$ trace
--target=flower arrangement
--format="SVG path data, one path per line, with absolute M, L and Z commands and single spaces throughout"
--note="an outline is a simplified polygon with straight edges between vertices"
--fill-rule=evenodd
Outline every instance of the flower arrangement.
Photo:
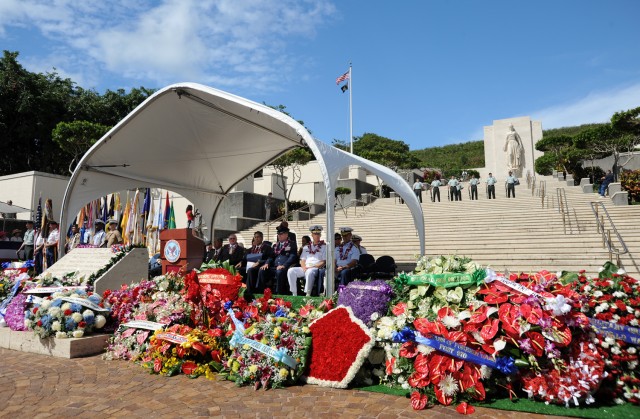
M 57 338 L 79 338 L 92 331 L 101 329 L 105 326 L 107 319 L 102 313 L 106 313 L 110 310 L 105 307 L 102 299 L 99 295 L 79 290 L 69 290 L 55 293 L 42 299 L 40 303 L 27 312 L 26 323 L 27 328 L 32 331 L 41 338 L 53 336 Z
M 372 323 L 372 316 L 375 312 L 379 316 L 386 314 L 393 291 L 392 287 L 385 280 L 375 280 L 370 282 L 354 281 L 350 283 L 339 292 L 338 304 L 350 307 L 354 315 L 370 327 Z
M 225 302 L 238 300 L 239 291 L 243 285 L 241 275 L 233 270 L 233 272 L 223 267 L 215 267 L 199 272 L 193 270 L 184 277 L 184 299 L 193 305 L 193 319 L 196 324 L 201 324 L 206 327 L 214 327 L 219 324 L 224 320 L 225 316 L 223 305 Z
M 629 402 L 635 404 L 640 404 L 640 373 L 638 369 L 638 340 L 640 332 L 637 327 L 640 320 L 640 281 L 630 277 L 613 265 L 608 263 L 604 268 L 599 278 L 592 279 L 586 277 L 582 271 L 571 284 L 580 296 L 580 308 L 583 314 L 590 318 L 600 322 L 612 322 L 617 325 L 612 333 L 606 330 L 601 330 L 596 326 L 593 332 L 589 333 L 591 343 L 597 346 L 603 354 L 605 372 L 608 376 L 604 380 L 597 394 L 602 399 L 613 400 L 618 404 Z M 628 341 L 635 337 L 636 344 Z
M 483 267 L 474 262 L 469 258 L 463 256 L 453 255 L 433 257 L 429 257 L 425 255 L 418 258 L 415 270 L 416 273 L 431 273 L 435 274 L 467 272 L 471 273 Z
M 605 373 L 603 353 L 588 340 L 589 321 L 580 310 L 580 295 L 549 272 L 503 276 L 487 270 L 482 281 L 474 274 L 475 279 L 461 278 L 465 284 L 448 283 L 442 287 L 435 287 L 427 282 L 432 278 L 426 278 L 424 284 L 418 285 L 415 278 L 401 275 L 393 281 L 397 296 L 390 314 L 376 321 L 376 339 L 384 346 L 387 354 L 385 383 L 399 386 L 413 392 L 413 406 L 426 407 L 433 400 L 443 404 L 485 399 L 486 389 L 506 388 L 511 396 L 515 395 L 521 385 L 525 393 L 547 402 L 562 404 L 591 403 Z M 521 366 L 521 373 L 515 376 L 507 374 L 490 374 L 491 368 L 510 373 L 515 365 Z M 474 360 L 467 356 L 455 357 L 448 353 L 473 351 Z M 428 341 L 415 338 L 416 331 Z M 436 344 L 445 338 L 444 347 Z
M 180 293 L 172 291 L 157 291 L 148 298 L 141 299 L 129 314 L 130 319 L 147 322 L 158 323 L 162 325 L 181 324 L 187 323 L 190 318 L 191 305 L 185 301 Z M 137 359 L 145 350 L 148 344 L 148 339 L 151 334 L 150 330 L 119 327 L 111 338 L 104 359 Z
M 182 291 L 184 283 L 182 278 L 171 273 L 166 275 L 158 276 L 150 280 L 144 280 L 139 283 L 129 285 L 123 284 L 119 290 L 106 290 L 102 296 L 111 308 L 110 319 L 113 327 L 117 328 L 119 324 L 138 317 L 145 316 L 144 320 L 158 321 L 162 318 L 174 317 L 168 322 L 181 318 L 187 309 L 187 303 L 181 304 L 177 295 L 172 295 Z M 148 303 L 154 307 L 148 307 L 151 311 L 147 315 L 145 310 L 134 315 L 134 311 L 139 310 L 140 304 Z M 161 308 L 162 302 L 166 302 L 167 297 L 173 301 L 167 308 Z M 174 307 L 177 311 L 173 312 Z
M 339 306 L 312 322 L 309 327 L 312 337 L 311 357 L 307 379 L 308 383 L 337 388 L 346 388 L 354 378 L 375 344 L 375 340 L 368 328 L 360 319 L 355 316 L 349 307 Z
M 225 320 L 226 336 L 231 338 L 232 353 L 224 364 L 224 376 L 240 385 L 253 385 L 255 389 L 262 388 L 277 388 L 295 383 L 303 372 L 307 364 L 307 352 L 310 345 L 309 331 L 306 317 L 298 314 L 291 310 L 291 303 L 279 298 L 271 299 L 271 289 L 266 289 L 262 298 L 254 300 L 249 304 L 241 298 L 235 302 L 227 301 L 224 306 L 227 316 Z M 315 309 L 303 310 L 308 316 Z
M 66 274 L 61 278 L 55 277 L 50 273 L 47 273 L 38 277 L 36 280 L 36 284 L 40 287 L 45 287 L 54 286 L 58 287 L 73 286 L 77 286 L 82 285 L 85 281 L 84 276 L 80 276 L 78 272 L 70 272 Z
M 222 329 L 199 329 L 177 324 L 165 330 L 158 330 L 151 336 L 149 343 L 141 357 L 140 364 L 151 373 L 170 376 L 182 373 L 192 378 L 196 378 L 203 375 L 209 379 L 213 379 L 217 371 L 222 369 L 221 361 L 228 353 L 222 338 Z

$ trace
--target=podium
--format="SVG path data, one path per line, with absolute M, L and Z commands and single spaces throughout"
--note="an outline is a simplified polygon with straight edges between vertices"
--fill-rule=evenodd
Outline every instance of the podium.
M 202 264 L 204 253 L 204 242 L 200 239 L 192 234 L 192 229 L 188 228 L 182 229 L 167 229 L 160 232 L 161 247 L 162 275 L 172 272 L 176 272 L 182 269 L 186 272 L 198 267 Z

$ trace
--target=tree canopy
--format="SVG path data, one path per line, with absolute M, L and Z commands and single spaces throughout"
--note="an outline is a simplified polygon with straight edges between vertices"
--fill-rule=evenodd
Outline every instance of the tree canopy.
M 545 131 L 543 138 L 535 144 L 536 149 L 545 152 L 545 156 L 536 159 L 536 172 L 543 174 L 549 174 L 552 168 L 560 169 L 573 174 L 576 179 L 584 176 L 581 160 L 593 160 L 609 156 L 613 157 L 614 163 L 612 169 L 616 178 L 620 168 L 625 166 L 631 158 L 630 154 L 625 160 L 622 155 L 633 151 L 640 142 L 640 107 L 626 111 L 614 113 L 609 123 L 601 124 L 591 124 Z
M 83 121 L 87 124 L 98 124 L 110 128 L 122 119 L 154 91 L 146 88 L 133 89 L 128 93 L 122 89 L 115 91 L 107 90 L 103 96 L 93 90 L 86 90 L 76 85 L 71 79 L 60 77 L 56 72 L 42 73 L 34 73 L 27 70 L 18 62 L 19 53 L 5 50 L 0 60 L 0 145 L 2 149 L 11 151 L 0 156 L 0 175 L 35 170 L 58 174 L 68 174 L 69 167 L 90 147 L 92 141 L 81 140 L 77 137 L 70 141 L 62 136 L 71 133 L 70 128 L 74 126 L 77 133 L 81 125 L 68 125 L 58 131 L 58 139 L 54 141 L 54 129 L 61 123 L 71 124 L 75 121 Z M 103 128 L 99 128 L 93 135 L 97 135 Z
M 366 133 L 359 137 L 354 137 L 353 144 L 353 150 L 354 154 L 392 169 L 396 171 L 399 169 L 412 169 L 418 167 L 420 163 L 418 159 L 410 152 L 409 145 L 400 140 L 394 140 L 371 133 Z M 345 151 L 349 151 L 350 145 L 342 141 L 338 140 L 334 140 L 334 146 Z

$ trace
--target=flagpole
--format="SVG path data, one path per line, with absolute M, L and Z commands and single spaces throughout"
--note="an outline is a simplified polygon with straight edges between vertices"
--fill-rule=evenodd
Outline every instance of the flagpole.
M 352 65 L 350 62 L 349 73 L 348 83 L 349 97 L 349 123 L 350 129 L 349 133 L 350 143 L 350 153 L 353 154 L 353 141 L 352 118 Z

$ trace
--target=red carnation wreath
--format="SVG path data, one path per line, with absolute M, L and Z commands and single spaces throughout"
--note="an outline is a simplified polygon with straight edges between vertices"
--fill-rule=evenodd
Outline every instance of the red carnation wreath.
M 310 324 L 310 329 L 312 337 L 310 362 L 307 382 L 325 387 L 346 388 L 353 379 L 365 360 L 375 343 L 374 338 L 364 323 L 354 315 L 350 307 L 338 306 Z

